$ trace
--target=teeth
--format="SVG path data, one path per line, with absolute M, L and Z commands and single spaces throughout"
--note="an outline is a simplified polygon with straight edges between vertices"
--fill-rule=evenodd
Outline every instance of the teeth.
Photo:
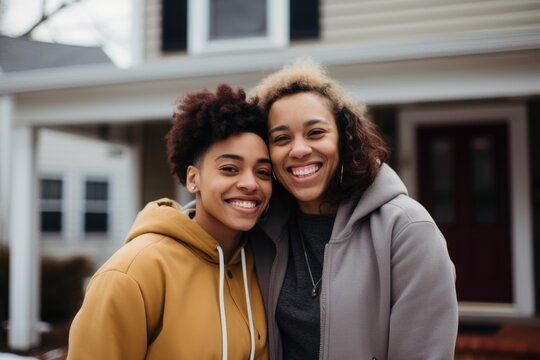
M 299 168 L 292 168 L 291 171 L 293 175 L 300 177 L 304 177 L 312 175 L 317 172 L 320 168 L 320 166 L 318 165 L 310 165 L 305 167 Z
M 230 204 L 236 207 L 249 209 L 252 208 L 256 207 L 256 202 L 254 201 L 248 201 L 236 200 L 232 200 L 234 201 L 230 201 Z

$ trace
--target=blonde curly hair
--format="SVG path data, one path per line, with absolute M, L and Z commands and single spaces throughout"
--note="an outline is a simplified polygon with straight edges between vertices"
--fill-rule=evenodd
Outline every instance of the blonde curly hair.
M 286 95 L 298 92 L 308 91 L 318 93 L 329 100 L 332 105 L 333 110 L 337 112 L 346 107 L 364 121 L 367 107 L 365 105 L 351 99 L 340 85 L 334 80 L 329 77 L 325 68 L 320 64 L 309 58 L 298 58 L 291 65 L 286 65 L 278 71 L 271 74 L 261 81 L 255 88 L 252 95 L 257 98 L 259 106 L 266 112 L 276 100 Z

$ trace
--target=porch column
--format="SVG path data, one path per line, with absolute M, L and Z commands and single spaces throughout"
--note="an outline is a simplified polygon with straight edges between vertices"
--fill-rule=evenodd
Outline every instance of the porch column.
M 8 344 L 11 349 L 20 350 L 26 350 L 38 344 L 39 340 L 36 324 L 39 318 L 40 285 L 39 246 L 37 239 L 36 206 L 35 150 L 36 140 L 36 129 L 27 126 L 21 127 L 13 126 L 12 131 L 11 193 L 9 230 L 10 250 L 10 269 L 9 322 Z
M 10 183 L 11 145 L 11 132 L 13 112 L 13 100 L 11 96 L 0 96 L 0 245 L 8 246 L 8 221 L 10 192 L 9 181 Z

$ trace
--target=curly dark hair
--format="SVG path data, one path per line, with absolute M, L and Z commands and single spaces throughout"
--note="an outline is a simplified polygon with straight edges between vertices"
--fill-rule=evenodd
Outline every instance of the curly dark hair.
M 332 204 L 337 204 L 346 199 L 359 198 L 363 193 L 373 182 L 379 171 L 380 167 L 389 157 L 389 149 L 374 123 L 367 119 L 365 105 L 356 102 L 349 98 L 344 91 L 335 81 L 328 77 L 324 69 L 318 64 L 309 59 L 299 59 L 294 63 L 270 75 L 259 84 L 254 91 L 254 96 L 266 119 L 273 103 L 284 96 L 305 92 L 310 92 L 319 95 L 333 113 L 339 133 L 339 139 L 340 163 L 324 194 L 325 202 Z M 343 175 L 340 174 L 343 165 Z
M 173 115 L 172 126 L 166 136 L 168 161 L 171 174 L 176 175 L 181 184 L 185 186 L 188 166 L 195 164 L 211 145 L 216 142 L 237 134 L 246 132 L 258 135 L 267 143 L 267 129 L 260 110 L 258 106 L 252 102 L 246 100 L 246 92 L 242 89 L 234 90 L 229 85 L 219 84 L 215 94 L 205 90 L 190 93 L 177 101 L 177 110 Z

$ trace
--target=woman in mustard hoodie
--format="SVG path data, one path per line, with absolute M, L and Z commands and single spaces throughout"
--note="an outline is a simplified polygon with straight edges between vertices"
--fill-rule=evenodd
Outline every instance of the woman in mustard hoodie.
M 168 157 L 171 170 L 196 198 L 195 211 L 183 212 L 178 204 L 168 198 L 149 203 L 138 215 L 123 246 L 94 275 L 87 288 L 84 302 L 71 327 L 69 342 L 68 359 L 267 359 L 266 323 L 262 299 L 254 272 L 252 255 L 245 232 L 253 227 L 267 205 L 271 195 L 271 166 L 266 144 L 266 128 L 258 108 L 247 101 L 243 90 L 234 91 L 228 85 L 220 85 L 215 94 L 205 90 L 187 95 L 180 103 L 173 117 L 173 125 L 167 136 Z

